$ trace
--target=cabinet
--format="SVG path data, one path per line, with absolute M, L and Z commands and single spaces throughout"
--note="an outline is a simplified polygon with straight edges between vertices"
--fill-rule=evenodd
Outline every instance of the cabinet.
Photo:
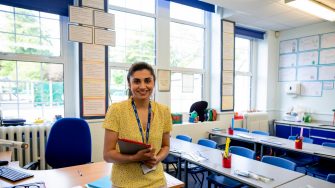
M 324 142 L 330 142 L 335 143 L 335 131 L 331 130 L 315 129 L 314 127 L 312 130 L 311 128 L 310 136 L 314 141 L 315 144 L 322 144 Z
M 275 127 L 275 135 L 278 137 L 287 139 L 291 134 L 291 127 L 290 125 L 282 124 L 276 124 Z
M 291 136 L 293 136 L 300 135 L 301 127 L 302 126 L 290 126 L 292 127 L 291 132 Z M 308 137 L 309 139 L 310 135 L 310 128 L 306 127 L 304 127 L 303 132 L 303 137 Z

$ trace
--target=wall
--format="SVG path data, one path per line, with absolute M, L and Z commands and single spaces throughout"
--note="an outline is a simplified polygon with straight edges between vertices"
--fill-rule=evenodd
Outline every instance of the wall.
M 312 113 L 312 118 L 314 119 L 328 121 L 332 121 L 332 109 L 335 109 L 335 90 L 323 90 L 322 97 L 303 97 L 299 96 L 295 98 L 290 97 L 285 94 L 285 87 L 286 83 L 281 83 L 277 82 L 278 104 L 278 110 L 282 116 L 291 106 L 295 106 L 299 105 Z M 332 32 L 335 32 L 335 24 L 332 22 L 325 22 L 316 24 L 284 31 L 281 31 L 280 34 L 279 41 L 290 39 L 298 38 L 306 36 L 314 35 Z M 278 69 L 279 58 L 276 58 L 276 63 L 272 69 Z M 279 54 L 279 50 L 277 50 L 276 54 Z

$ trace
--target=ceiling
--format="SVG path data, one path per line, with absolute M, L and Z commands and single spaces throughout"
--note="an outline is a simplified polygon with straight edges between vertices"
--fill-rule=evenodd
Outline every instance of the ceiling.
M 218 6 L 223 8 L 223 18 L 228 20 L 235 21 L 237 25 L 247 26 L 256 29 L 267 30 L 280 31 L 313 24 L 327 21 L 312 15 L 310 15 L 297 9 L 291 7 L 285 4 L 285 0 L 200 0 L 202 1 L 217 5 Z M 326 5 L 335 9 L 335 0 L 316 0 Z

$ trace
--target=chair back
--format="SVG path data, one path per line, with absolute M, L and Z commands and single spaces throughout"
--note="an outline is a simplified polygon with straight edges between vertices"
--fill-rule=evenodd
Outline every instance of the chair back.
M 230 152 L 234 154 L 242 156 L 247 158 L 254 159 L 255 159 L 255 157 L 256 153 L 254 151 L 244 147 L 236 146 L 230 146 Z
M 323 141 L 322 146 L 333 147 L 335 148 L 335 143 L 329 142 L 324 142 Z
M 310 138 L 304 137 L 303 140 L 304 143 L 309 143 L 313 144 L 314 140 Z M 296 138 L 296 136 L 289 136 L 288 139 L 291 140 L 295 140 Z
M 176 138 L 182 140 L 189 142 L 192 142 L 192 138 L 190 136 L 186 135 L 177 135 Z
M 256 130 L 254 131 L 252 131 L 252 133 L 262 135 L 269 136 L 269 133 L 267 132 Z
M 261 161 L 269 164 L 284 168 L 290 170 L 294 171 L 296 167 L 296 163 L 293 162 L 283 158 L 272 156 L 263 156 Z
M 335 174 L 328 174 L 326 180 L 330 182 L 335 183 Z
M 211 148 L 215 148 L 213 149 L 217 148 L 217 143 L 215 141 L 207 139 L 199 139 L 198 142 L 199 145 L 205 146 Z
M 70 166 L 83 164 L 91 162 L 92 149 L 91 136 L 89 127 L 86 121 L 82 119 L 76 118 L 62 118 L 54 123 L 50 131 L 46 146 L 45 157 L 47 163 L 53 168 L 60 168 Z
M 249 130 L 245 128 L 234 128 L 234 131 L 247 132 L 249 132 Z

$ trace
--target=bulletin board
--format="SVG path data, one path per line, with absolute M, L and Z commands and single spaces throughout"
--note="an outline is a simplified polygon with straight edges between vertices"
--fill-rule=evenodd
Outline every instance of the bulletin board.
M 318 97 L 322 96 L 322 90 L 330 90 L 334 89 L 335 75 L 335 31 L 333 32 L 327 33 L 280 41 L 278 72 L 278 82 L 286 82 L 297 81 L 301 83 L 302 89 L 302 96 L 307 96 Z
M 221 95 L 221 111 L 234 111 L 234 78 L 235 74 L 234 71 L 235 65 L 234 67 L 235 61 L 235 22 L 233 22 L 226 20 L 222 19 L 221 22 L 221 89 L 220 87 L 221 92 L 220 97 Z

